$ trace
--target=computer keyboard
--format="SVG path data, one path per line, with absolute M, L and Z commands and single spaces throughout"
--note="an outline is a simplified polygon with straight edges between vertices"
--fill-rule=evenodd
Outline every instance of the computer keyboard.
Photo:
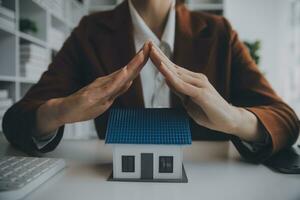
M 50 178 L 65 167 L 65 163 L 63 159 L 46 158 L 28 157 L 0 157 L 0 200 L 14 200 L 22 198 L 37 187 Z

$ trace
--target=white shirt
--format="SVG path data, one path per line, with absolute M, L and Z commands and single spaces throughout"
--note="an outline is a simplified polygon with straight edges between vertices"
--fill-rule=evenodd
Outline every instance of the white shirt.
M 150 40 L 162 49 L 166 55 L 171 55 L 174 49 L 175 31 L 175 0 L 173 0 L 170 8 L 169 13 L 165 27 L 162 35 L 161 40 L 155 35 L 147 25 L 142 18 L 138 13 L 132 4 L 131 0 L 129 0 L 129 9 L 133 26 L 133 34 L 136 52 L 137 52 L 141 49 L 145 42 Z M 146 108 L 155 108 L 170 107 L 170 90 L 166 83 L 162 74 L 158 70 L 151 60 L 149 59 L 141 71 L 140 74 L 144 100 L 144 104 Z

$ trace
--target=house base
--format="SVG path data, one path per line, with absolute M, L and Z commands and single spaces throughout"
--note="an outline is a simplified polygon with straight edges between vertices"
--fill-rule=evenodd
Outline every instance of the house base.
M 111 174 L 108 178 L 107 181 L 113 181 L 130 182 L 153 182 L 170 183 L 188 183 L 188 179 L 186 174 L 184 166 L 182 164 L 182 178 L 180 179 L 137 179 L 121 178 L 113 178 L 113 171 Z

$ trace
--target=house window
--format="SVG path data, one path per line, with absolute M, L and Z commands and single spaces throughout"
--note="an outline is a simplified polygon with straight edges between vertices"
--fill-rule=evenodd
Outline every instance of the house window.
M 173 156 L 160 156 L 159 159 L 159 173 L 173 173 Z
M 134 172 L 135 170 L 135 157 L 133 156 L 122 156 L 122 172 Z

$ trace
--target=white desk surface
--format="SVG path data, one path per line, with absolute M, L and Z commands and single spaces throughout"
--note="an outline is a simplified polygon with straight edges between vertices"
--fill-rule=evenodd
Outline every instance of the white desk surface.
M 86 200 L 100 199 L 107 200 L 154 200 L 158 199 L 167 200 L 172 200 L 201 199 L 206 200 L 210 199 L 221 200 L 227 199 L 234 200 L 300 200 L 300 175 L 286 175 L 277 173 L 262 165 L 255 165 L 243 162 L 231 143 L 227 142 L 193 142 L 193 146 L 185 148 L 184 155 L 184 163 L 189 181 L 188 183 L 145 183 L 123 182 L 111 182 L 105 181 L 111 172 L 112 168 L 111 160 L 112 160 L 111 148 L 99 140 L 87 140 L 83 141 L 73 140 L 63 140 L 55 151 L 43 155 L 46 157 L 65 158 L 67 164 L 67 168 L 45 183 L 40 187 L 25 198 L 27 200 Z M 7 155 L 25 155 L 13 149 L 0 135 L 0 156 Z

